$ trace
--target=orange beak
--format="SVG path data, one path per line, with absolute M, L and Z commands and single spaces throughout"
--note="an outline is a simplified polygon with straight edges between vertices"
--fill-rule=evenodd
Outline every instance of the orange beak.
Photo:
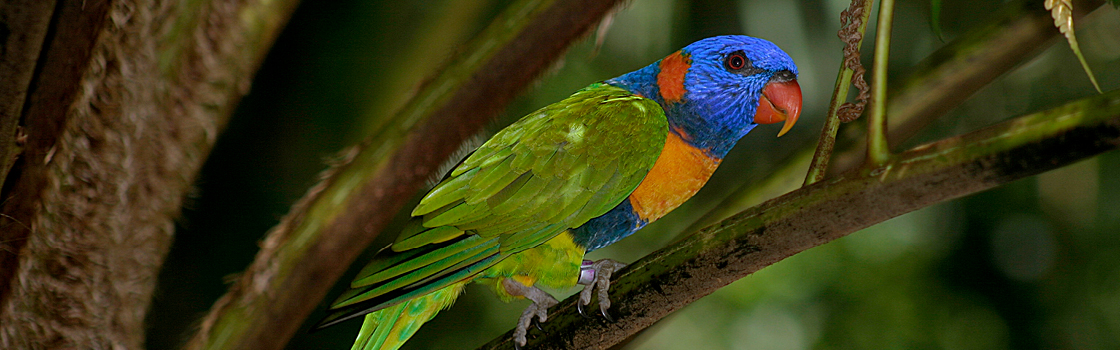
M 772 81 L 764 87 L 754 119 L 755 123 L 762 124 L 771 124 L 781 122 L 785 122 L 777 137 L 779 137 L 788 132 L 797 121 L 802 103 L 802 95 L 800 87 L 796 80 L 791 80 L 783 82 Z

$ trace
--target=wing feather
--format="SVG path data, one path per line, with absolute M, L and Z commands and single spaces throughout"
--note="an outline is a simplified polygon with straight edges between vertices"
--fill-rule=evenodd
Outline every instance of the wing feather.
M 605 84 L 594 84 L 562 101 L 538 110 L 499 132 L 465 159 L 425 196 L 412 212 L 413 217 L 391 249 L 384 250 L 371 262 L 332 307 L 333 312 L 324 323 L 334 323 L 358 314 L 375 311 L 466 279 L 515 253 L 540 245 L 565 230 L 579 226 L 619 205 L 638 185 L 660 155 L 668 130 L 664 112 L 656 102 Z

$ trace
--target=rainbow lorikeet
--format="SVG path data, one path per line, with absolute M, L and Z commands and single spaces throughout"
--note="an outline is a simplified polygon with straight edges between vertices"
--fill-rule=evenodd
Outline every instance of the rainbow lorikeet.
M 543 322 L 556 299 L 535 286 L 565 288 L 584 283 L 579 306 L 590 304 L 592 291 L 598 291 L 600 311 L 607 317 L 609 276 L 624 265 L 608 259 L 592 262 L 583 260 L 585 253 L 618 241 L 676 208 L 700 189 L 736 142 L 758 124 L 785 123 L 778 136 L 788 132 L 799 116 L 801 97 L 796 66 L 788 55 L 769 41 L 745 36 L 720 36 L 700 40 L 644 68 L 586 87 L 567 98 L 532 113 L 495 134 L 447 174 L 411 212 L 412 218 L 391 246 L 381 251 L 358 275 L 348 290 L 336 300 L 320 328 L 365 314 L 365 320 L 353 349 L 374 350 L 397 349 L 425 322 L 452 303 L 470 281 L 491 285 L 502 299 L 529 298 L 533 303 L 521 316 L 514 334 L 514 344 L 524 346 L 528 327 L 535 318 Z

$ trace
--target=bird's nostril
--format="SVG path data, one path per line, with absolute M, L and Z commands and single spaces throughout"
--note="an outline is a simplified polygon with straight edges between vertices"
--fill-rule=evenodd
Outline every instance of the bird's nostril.
M 791 71 L 787 70 L 783 70 L 776 72 L 773 76 L 771 80 L 780 82 L 784 82 L 796 79 L 796 77 Z

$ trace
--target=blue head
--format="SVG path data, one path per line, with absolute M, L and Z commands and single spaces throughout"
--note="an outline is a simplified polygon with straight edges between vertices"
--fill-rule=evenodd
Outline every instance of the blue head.
M 797 69 L 791 58 L 774 44 L 765 40 L 746 36 L 730 35 L 707 38 L 693 43 L 661 60 L 641 69 L 607 81 L 606 83 L 628 89 L 635 93 L 658 101 L 665 110 L 672 130 L 693 145 L 716 157 L 722 158 L 734 143 L 758 124 L 767 124 L 786 121 L 779 135 L 784 134 L 795 123 L 800 111 L 801 101 L 800 89 L 796 81 Z

